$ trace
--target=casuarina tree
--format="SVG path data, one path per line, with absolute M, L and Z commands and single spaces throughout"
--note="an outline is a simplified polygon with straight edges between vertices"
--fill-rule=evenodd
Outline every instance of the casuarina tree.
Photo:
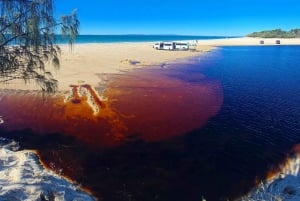
M 76 11 L 68 15 L 63 16 L 59 19 L 55 19 L 54 14 L 54 0 L 0 0 L 0 84 L 8 83 L 13 80 L 20 79 L 24 80 L 26 84 L 31 81 L 35 81 L 39 85 L 43 92 L 51 93 L 56 91 L 58 83 L 47 69 L 45 65 L 49 63 L 55 68 L 59 68 L 60 64 L 59 58 L 60 50 L 59 46 L 56 45 L 56 34 L 60 28 L 61 35 L 66 38 L 71 46 L 72 46 L 78 34 L 79 26 L 79 21 L 77 17 Z

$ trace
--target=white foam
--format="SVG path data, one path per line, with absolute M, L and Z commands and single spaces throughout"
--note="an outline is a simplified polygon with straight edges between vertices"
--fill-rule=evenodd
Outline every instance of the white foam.
M 40 164 L 38 156 L 34 151 L 26 150 L 18 151 L 18 144 L 13 141 L 9 141 L 3 138 L 0 138 L 0 200 L 16 200 L 27 201 L 40 200 L 41 195 L 49 201 L 50 196 L 55 197 L 54 201 L 92 201 L 97 200 L 66 179 L 57 175 L 53 172 L 46 169 Z

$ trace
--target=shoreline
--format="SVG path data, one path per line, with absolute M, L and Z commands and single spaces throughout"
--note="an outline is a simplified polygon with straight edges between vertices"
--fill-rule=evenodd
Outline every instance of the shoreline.
M 239 38 L 211 39 L 197 40 L 197 42 L 196 51 L 177 51 L 155 50 L 152 46 L 155 42 L 128 42 L 106 43 L 83 43 L 75 44 L 72 50 L 65 44 L 58 44 L 61 48 L 60 67 L 59 71 L 52 68 L 50 63 L 46 64 L 47 68 L 52 74 L 54 79 L 58 80 L 58 91 L 63 91 L 70 90 L 70 85 L 74 84 L 83 83 L 89 84 L 95 87 L 104 84 L 105 80 L 99 78 L 99 75 L 122 73 L 149 66 L 162 65 L 171 62 L 175 62 L 179 60 L 191 58 L 213 50 L 221 46 L 249 46 L 290 45 L 300 45 L 300 38 L 287 39 L 285 38 L 258 38 L 243 37 Z M 8 83 L 0 85 L 0 89 L 40 90 L 34 81 L 24 84 L 24 80 L 14 80 Z M 183 40 L 186 41 L 195 43 L 196 40 Z M 276 40 L 280 40 L 280 44 L 276 44 Z M 265 44 L 260 44 L 262 40 Z

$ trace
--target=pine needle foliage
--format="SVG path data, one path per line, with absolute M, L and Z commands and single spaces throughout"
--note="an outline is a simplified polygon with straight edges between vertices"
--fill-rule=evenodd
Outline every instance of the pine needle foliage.
M 69 43 L 72 47 L 79 32 L 79 22 L 76 11 L 75 11 L 69 15 L 62 16 L 59 21 L 54 18 L 54 0 L 0 0 L 0 83 L 7 83 L 12 80 L 21 79 L 27 83 L 34 80 L 40 87 L 43 92 L 52 93 L 57 90 L 57 80 L 55 80 L 50 72 L 46 70 L 45 66 L 46 62 L 51 62 L 54 68 L 58 69 L 60 65 L 59 57 L 60 55 L 60 48 L 56 44 L 55 32 L 60 27 L 63 36 L 68 39 Z

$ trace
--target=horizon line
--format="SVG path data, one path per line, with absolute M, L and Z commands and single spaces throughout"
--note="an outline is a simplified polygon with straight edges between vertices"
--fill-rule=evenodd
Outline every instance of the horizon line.
M 82 34 L 77 35 L 79 36 L 111 36 L 182 36 L 199 37 L 217 37 L 245 37 L 245 35 L 197 35 L 181 34 L 95 34 L 86 33 Z M 55 34 L 58 35 L 63 35 L 61 34 Z

